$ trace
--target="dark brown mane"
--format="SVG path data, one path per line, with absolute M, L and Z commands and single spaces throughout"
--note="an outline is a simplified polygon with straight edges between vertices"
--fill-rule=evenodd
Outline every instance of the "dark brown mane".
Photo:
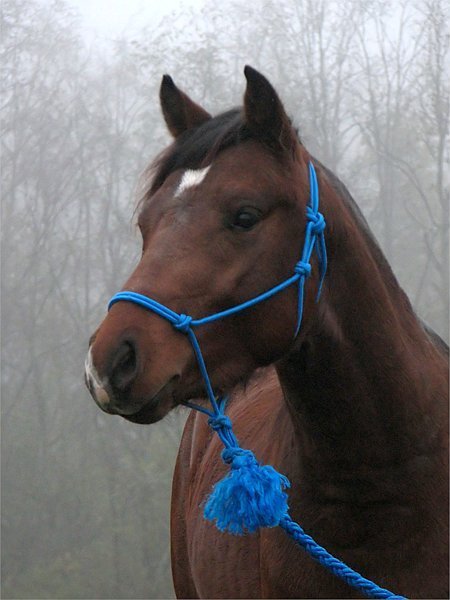
M 155 193 L 171 173 L 179 169 L 194 169 L 199 168 L 205 163 L 210 162 L 221 152 L 227 148 L 237 145 L 249 139 L 256 139 L 255 135 L 245 123 L 241 109 L 235 108 L 214 117 L 192 130 L 188 130 L 175 139 L 172 145 L 159 156 L 148 168 L 145 175 L 144 191 L 142 195 L 142 202 Z
M 153 195 L 171 173 L 179 169 L 195 169 L 201 167 L 206 159 L 210 160 L 226 148 L 240 143 L 252 137 L 250 130 L 246 128 L 240 109 L 232 109 L 209 120 L 193 130 L 188 130 L 178 137 L 169 148 L 160 155 L 151 165 L 148 171 L 151 178 L 143 195 L 143 199 Z

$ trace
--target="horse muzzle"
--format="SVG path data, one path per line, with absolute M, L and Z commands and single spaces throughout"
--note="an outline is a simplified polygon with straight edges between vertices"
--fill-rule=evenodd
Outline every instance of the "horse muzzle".
M 174 398 L 173 389 L 179 378 L 178 374 L 165 381 L 155 389 L 154 393 L 147 391 L 145 398 L 139 395 L 135 396 L 132 392 L 132 387 L 138 376 L 138 371 L 136 355 L 136 351 L 131 342 L 125 342 L 117 350 L 108 372 L 100 376 L 95 366 L 92 353 L 92 347 L 90 347 L 85 361 L 85 382 L 92 397 L 100 409 L 109 414 L 121 416 L 132 422 L 146 424 L 160 420 L 163 416 L 177 404 Z
M 137 375 L 137 362 L 135 349 L 131 343 L 125 341 L 117 351 L 108 373 L 101 377 L 98 373 L 93 361 L 92 352 L 92 347 L 90 347 L 85 362 L 85 382 L 96 404 L 104 411 L 111 414 L 127 415 L 135 413 L 141 408 L 140 403 L 136 406 L 136 402 L 125 401 L 124 397 L 135 379 Z

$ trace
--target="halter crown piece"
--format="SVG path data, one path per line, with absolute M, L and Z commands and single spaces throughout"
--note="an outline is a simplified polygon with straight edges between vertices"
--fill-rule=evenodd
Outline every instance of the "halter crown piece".
M 294 267 L 294 274 L 284 281 L 252 299 L 227 309 L 199 319 L 177 313 L 160 303 L 144 295 L 129 291 L 118 292 L 109 302 L 108 309 L 121 300 L 131 302 L 153 312 L 170 322 L 175 329 L 188 336 L 197 360 L 211 406 L 211 410 L 189 402 L 184 403 L 189 407 L 206 414 L 211 428 L 217 433 L 223 444 L 222 459 L 231 469 L 224 478 L 216 483 L 204 507 L 205 518 L 216 523 L 218 529 L 235 534 L 242 534 L 255 531 L 260 527 L 280 526 L 317 561 L 350 585 L 363 591 L 368 597 L 398 599 L 402 598 L 366 579 L 322 548 L 296 523 L 292 521 L 288 511 L 288 496 L 285 490 L 291 486 L 289 480 L 269 465 L 261 465 L 251 450 L 241 448 L 233 431 L 231 420 L 225 413 L 227 397 L 215 397 L 201 349 L 194 332 L 194 328 L 234 315 L 272 297 L 291 285 L 298 284 L 296 337 L 300 329 L 302 320 L 305 282 L 312 270 L 310 262 L 312 251 L 316 251 L 319 266 L 320 280 L 317 296 L 318 302 L 327 267 L 327 255 L 324 235 L 325 221 L 319 210 L 319 194 L 317 178 L 313 164 L 309 162 L 310 199 L 306 209 L 307 222 L 303 250 L 300 259 Z

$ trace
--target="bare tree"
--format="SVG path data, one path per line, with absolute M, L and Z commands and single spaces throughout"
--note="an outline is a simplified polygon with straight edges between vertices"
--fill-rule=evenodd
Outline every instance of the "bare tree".
M 133 40 L 118 39 L 104 55 L 86 50 L 75 13 L 63 1 L 4 0 L 2 4 L 2 205 L 2 382 L 3 398 L 2 539 L 4 596 L 15 598 L 41 597 L 116 598 L 168 597 L 172 594 L 168 548 L 168 513 L 171 473 L 184 415 L 176 415 L 156 427 L 142 428 L 99 414 L 83 387 L 82 370 L 88 335 L 104 313 L 108 297 L 122 285 L 138 255 L 140 242 L 132 222 L 137 182 L 148 161 L 169 143 L 156 98 L 161 75 L 169 71 L 179 84 L 214 113 L 241 102 L 243 64 L 250 63 L 271 77 L 300 129 L 306 147 L 344 178 L 369 218 L 402 281 L 420 310 L 442 333 L 448 322 L 448 83 L 445 72 L 449 57 L 448 15 L 444 0 L 423 0 L 390 8 L 383 2 L 267 0 L 263 5 L 236 0 L 221 5 L 211 1 L 201 9 L 184 8 L 155 28 L 147 28 Z

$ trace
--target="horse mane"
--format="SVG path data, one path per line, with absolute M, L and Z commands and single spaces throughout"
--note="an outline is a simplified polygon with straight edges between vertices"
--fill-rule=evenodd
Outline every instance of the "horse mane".
M 165 150 L 155 160 L 144 173 L 144 184 L 140 204 L 155 193 L 171 173 L 179 169 L 197 169 L 208 164 L 222 151 L 250 139 L 257 139 L 256 134 L 245 124 L 242 108 L 234 108 L 210 119 L 194 129 L 185 131 Z
M 218 154 L 228 147 L 238 144 L 252 137 L 251 131 L 245 125 L 241 109 L 236 108 L 215 116 L 196 128 L 186 131 L 176 138 L 172 144 L 157 157 L 144 174 L 144 189 L 141 202 L 146 200 L 156 192 L 170 174 L 179 169 L 196 169 L 202 167 L 204 162 L 209 162 Z

